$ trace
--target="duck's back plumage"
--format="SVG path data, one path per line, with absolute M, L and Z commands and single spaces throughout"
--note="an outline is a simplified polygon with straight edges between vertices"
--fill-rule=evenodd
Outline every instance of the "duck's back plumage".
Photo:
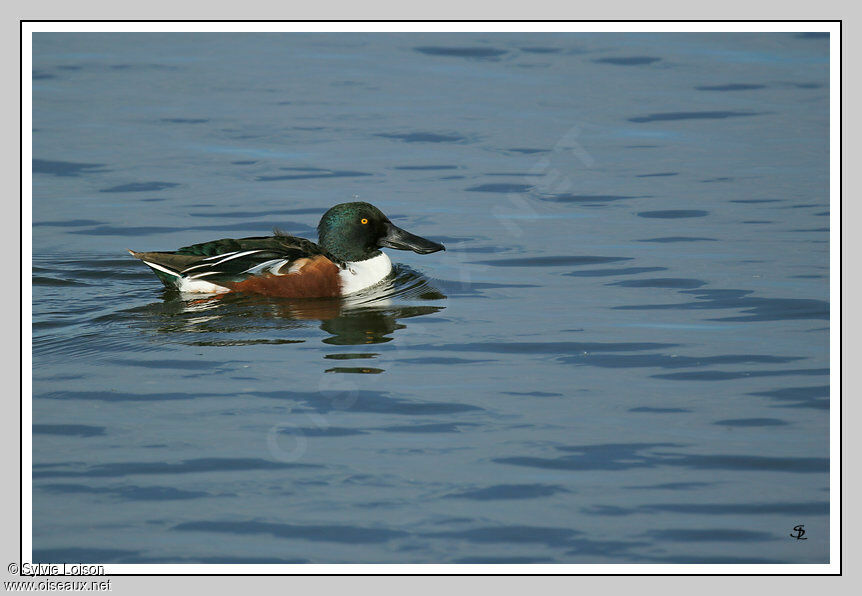
M 274 236 L 216 240 L 184 247 L 172 252 L 129 252 L 149 266 L 167 286 L 187 292 L 220 293 L 232 291 L 244 291 L 283 297 L 334 297 L 340 294 L 339 273 L 344 265 L 317 244 L 308 240 L 278 233 Z

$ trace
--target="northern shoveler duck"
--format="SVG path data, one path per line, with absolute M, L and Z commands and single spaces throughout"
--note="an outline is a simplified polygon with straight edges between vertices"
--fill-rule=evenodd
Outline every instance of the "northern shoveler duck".
M 443 245 L 412 234 L 394 225 L 379 209 L 366 202 L 351 202 L 334 206 L 323 215 L 318 226 L 318 243 L 276 232 L 274 236 L 216 240 L 184 247 L 174 252 L 129 252 L 150 267 L 166 286 L 183 292 L 206 293 L 243 292 L 290 298 L 311 298 L 336 297 L 353 293 L 377 284 L 391 274 L 392 262 L 379 248 L 384 247 L 426 254 L 446 249 Z

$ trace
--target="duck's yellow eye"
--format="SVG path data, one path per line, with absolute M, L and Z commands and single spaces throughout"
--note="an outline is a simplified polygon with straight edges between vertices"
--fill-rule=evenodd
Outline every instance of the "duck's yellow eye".
M 366 218 L 362 218 L 361 221 L 362 224 L 366 224 L 368 223 L 368 219 Z

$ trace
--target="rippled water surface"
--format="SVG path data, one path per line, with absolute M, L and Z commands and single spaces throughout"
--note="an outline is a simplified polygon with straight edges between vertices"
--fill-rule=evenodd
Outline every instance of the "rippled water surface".
M 42 562 L 581 563 L 821 563 L 829 561 L 829 354 L 828 37 L 811 34 L 35 34 L 33 46 L 33 560 Z M 127 250 L 168 250 L 216 238 L 266 235 L 274 226 L 311 239 L 323 211 L 356 196 L 381 208 L 397 225 L 447 245 L 447 251 L 425 256 L 390 250 L 397 274 L 379 289 L 347 300 L 282 300 L 236 295 L 215 300 L 169 293 Z M 789 538 L 804 523 L 808 541 Z

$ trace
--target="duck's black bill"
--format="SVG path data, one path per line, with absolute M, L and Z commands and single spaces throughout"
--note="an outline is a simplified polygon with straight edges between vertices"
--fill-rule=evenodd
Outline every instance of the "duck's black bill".
M 443 245 L 412 234 L 388 222 L 386 224 L 387 234 L 379 240 L 380 247 L 387 247 L 400 250 L 411 250 L 419 254 L 427 254 L 446 249 Z

